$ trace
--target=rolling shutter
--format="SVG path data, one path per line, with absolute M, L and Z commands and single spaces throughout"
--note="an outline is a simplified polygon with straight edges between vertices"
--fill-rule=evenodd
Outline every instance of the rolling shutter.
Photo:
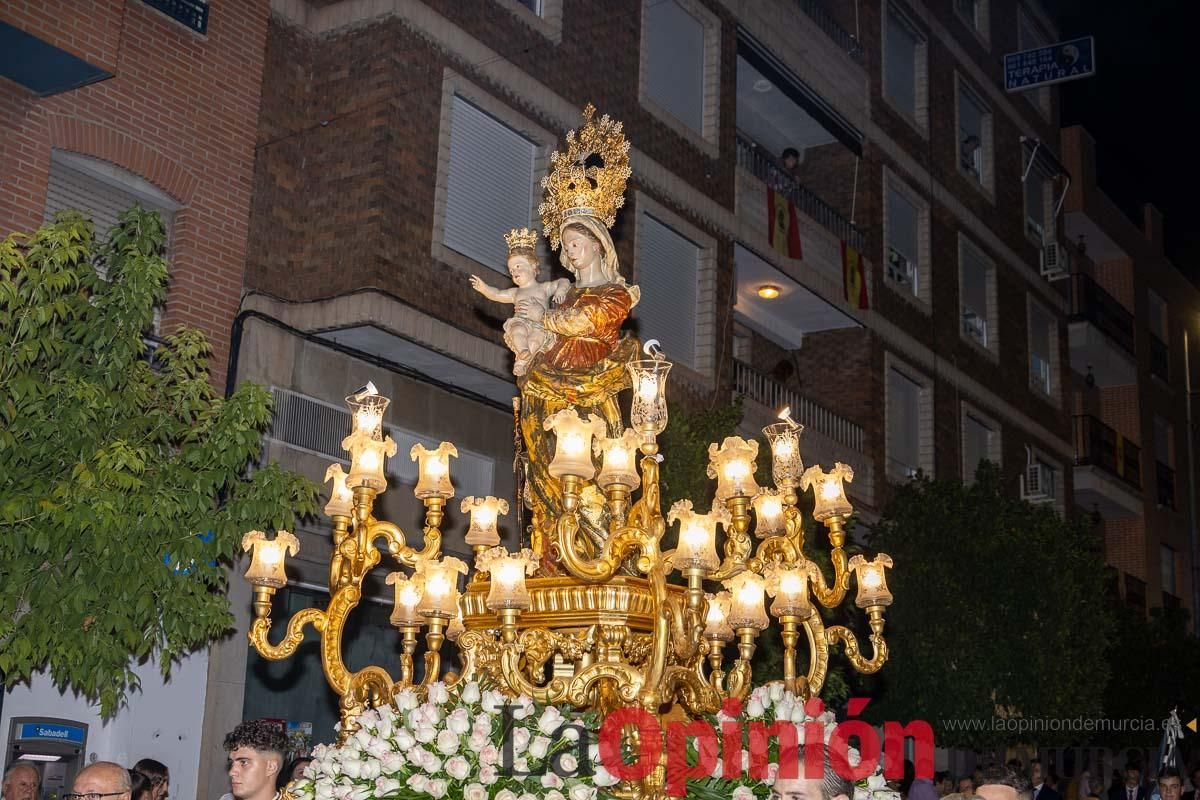
M 641 222 L 636 282 L 641 286 L 641 300 L 635 311 L 642 340 L 658 338 L 668 358 L 695 369 L 698 288 L 699 246 L 649 215 L 643 215 Z

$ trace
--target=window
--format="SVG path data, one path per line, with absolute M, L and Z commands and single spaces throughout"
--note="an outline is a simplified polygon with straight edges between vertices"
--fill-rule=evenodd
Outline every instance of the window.
M 555 43 L 561 43 L 562 38 L 563 0 L 494 0 L 497 4 L 509 10 L 516 18 Z
M 955 7 L 959 16 L 980 38 L 986 45 L 989 35 L 989 8 L 988 0 L 955 0 Z
M 991 112 L 978 95 L 960 80 L 957 97 L 958 103 L 958 161 L 960 171 L 978 185 L 990 191 L 992 185 L 991 170 Z
M 1059 497 L 1059 470 L 1057 466 L 1040 457 L 1036 457 L 1034 462 L 1037 467 L 1040 474 L 1041 486 L 1041 491 L 1051 502 L 1058 503 Z
M 970 484 L 974 482 L 980 462 L 985 460 L 1000 463 L 1000 437 L 996 424 L 965 404 L 962 411 L 962 474 L 964 484 Z
M 885 402 L 887 430 L 887 474 L 891 479 L 902 482 L 914 476 L 919 468 L 930 474 L 933 470 L 931 389 L 926 379 L 918 373 L 892 359 L 890 354 L 885 357 L 886 369 Z
M 1021 9 L 1018 13 L 1018 47 L 1022 51 L 1038 48 L 1049 44 L 1049 40 L 1036 26 L 1028 13 Z M 1021 92 L 1032 100 L 1042 114 L 1048 118 L 1051 112 L 1052 100 L 1050 87 L 1046 86 Z
M 1046 243 L 1046 222 L 1050 213 L 1048 199 L 1050 194 L 1047 180 L 1042 170 L 1041 171 L 1036 163 L 1030 165 L 1026 173 L 1024 185 L 1025 213 L 1025 227 L 1027 235 L 1040 246 Z
M 1155 457 L 1158 462 L 1169 466 L 1174 463 L 1172 443 L 1173 437 L 1171 424 L 1165 419 L 1155 414 L 1154 423 Z
M 708 11 L 691 0 L 660 0 L 643 3 L 640 76 L 640 98 L 643 104 L 682 134 L 709 145 L 715 154 L 718 115 L 717 108 L 719 68 L 719 21 Z
M 641 287 L 641 299 L 635 311 L 639 324 L 639 335 L 642 340 L 657 338 L 669 358 L 692 368 L 697 369 L 697 324 L 698 278 L 701 250 L 698 245 L 649 214 L 642 214 L 639 222 L 638 239 L 637 284 Z
M 964 239 L 960 239 L 960 276 L 961 332 L 963 337 L 994 354 L 998 352 L 994 330 L 995 308 L 995 275 L 993 263 L 974 246 Z
M 1030 386 L 1043 395 L 1052 396 L 1054 387 L 1053 372 L 1055 345 L 1057 338 L 1054 317 L 1042 307 L 1030 300 L 1029 305 L 1029 354 Z
M 883 95 L 894 107 L 912 120 L 924 133 L 927 129 L 928 88 L 927 75 L 927 49 L 925 40 L 917 31 L 916 27 L 894 6 L 886 4 L 884 13 L 885 37 Z
M 885 276 L 889 284 L 905 295 L 919 299 L 926 304 L 930 302 L 928 252 L 929 205 L 923 198 L 903 183 L 889 170 L 885 170 L 884 184 L 886 200 L 884 225 L 885 237 Z
M 1162 591 L 1171 594 L 1177 594 L 1176 577 L 1176 553 L 1174 549 L 1166 545 L 1160 545 L 1160 562 Z
M 446 247 L 506 275 L 507 249 L 502 236 L 512 228 L 530 226 L 533 218 L 534 167 L 538 148 L 533 142 L 456 93 L 452 100 L 445 200 L 443 243 Z
M 1168 328 L 1167 306 L 1162 297 L 1152 290 L 1147 289 L 1147 324 L 1150 332 L 1164 344 L 1169 342 Z

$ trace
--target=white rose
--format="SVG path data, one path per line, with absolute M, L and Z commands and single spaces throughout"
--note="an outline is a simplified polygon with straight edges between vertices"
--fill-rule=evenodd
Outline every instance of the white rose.
M 579 741 L 580 735 L 579 729 L 573 725 L 569 725 L 561 729 L 561 738 L 562 738 L 568 741 L 575 742 Z
M 614 786 L 619 780 L 614 776 L 602 765 L 596 764 L 593 768 L 593 772 L 592 781 L 595 786 L 602 787 Z
M 512 767 L 514 772 L 518 775 L 528 774 L 530 770 L 529 769 L 528 760 L 523 756 L 514 759 Z
M 495 796 L 494 800 L 518 800 L 517 795 L 509 789 L 503 789 Z
M 550 739 L 544 736 L 538 736 L 533 738 L 528 747 L 528 752 L 530 756 L 536 759 L 541 759 L 545 757 L 551 743 Z
M 428 686 L 427 695 L 428 701 L 441 706 L 449 701 L 449 693 L 444 681 L 437 681 L 432 683 Z
M 552 789 L 558 789 L 563 787 L 564 783 L 564 779 L 554 772 L 548 772 L 541 776 L 540 783 L 543 788 Z
M 479 751 L 479 761 L 483 766 L 494 765 L 499 759 L 499 749 L 494 745 L 489 744 Z
M 435 756 L 430 753 L 426 758 L 421 766 L 424 771 L 432 775 L 439 773 L 442 770 L 443 762 Z
M 468 748 L 474 751 L 478 752 L 489 743 L 489 736 L 479 731 L 473 731 L 468 740 Z
M 537 725 L 539 730 L 546 735 L 552 734 L 562 725 L 564 718 L 560 711 L 556 707 L 550 706 L 545 709 L 538 721 Z
M 359 786 L 351 790 L 348 796 L 348 800 L 373 800 L 375 794 L 373 785 L 368 785 L 364 786 Z
M 746 707 L 746 714 L 749 718 L 754 719 L 761 718 L 763 715 L 765 710 L 763 704 L 759 699 L 752 697 Z
M 493 721 L 491 716 L 486 713 L 481 713 L 475 717 L 473 724 L 473 730 L 481 730 L 490 734 L 493 726 Z
M 456 734 L 462 735 L 468 733 L 471 729 L 471 721 L 469 713 L 466 709 L 460 708 L 448 715 L 446 722 L 448 728 Z
M 791 720 L 794 704 L 785 699 L 775 705 L 775 718 L 778 720 Z
M 439 752 L 445 755 L 452 755 L 458 752 L 460 747 L 460 740 L 459 735 L 452 730 L 444 729 L 438 733 L 437 738 L 436 745 Z
M 366 747 L 374 736 L 372 732 L 365 727 L 360 727 L 355 733 L 353 737 L 361 748 L 366 748 Z
M 402 769 L 406 762 L 403 754 L 395 751 L 391 751 L 380 756 L 380 762 L 382 770 L 389 773 L 393 773 Z
M 481 783 L 474 782 L 467 785 L 464 790 L 463 795 L 464 800 L 487 800 L 488 796 L 487 790 Z
M 791 716 L 791 721 L 796 724 L 802 724 L 806 722 L 807 716 L 802 705 L 798 704 L 793 707 L 793 710 Z
M 593 786 L 589 786 L 582 783 L 578 783 L 571 787 L 568 793 L 569 800 L 595 800 L 596 794 L 596 788 Z
M 567 752 L 560 755 L 558 762 L 559 767 L 570 776 L 574 777 L 578 770 L 578 760 L 574 754 Z
M 398 748 L 403 751 L 407 751 L 416 745 L 415 737 L 406 729 L 401 728 L 395 731 L 395 741 Z
M 470 774 L 471 768 L 469 762 L 463 756 L 454 756 L 446 761 L 445 768 L 448 775 L 455 780 L 463 780 Z
M 479 702 L 481 696 L 479 684 L 475 681 L 469 681 L 463 688 L 460 697 L 461 702 L 465 704 L 471 705 Z M 472 784 L 477 786 L 479 784 Z M 466 799 L 471 800 L 471 798 Z
M 565 796 L 559 791 L 555 789 L 553 789 L 545 794 L 544 800 L 566 800 Z
M 369 780 L 374 780 L 380 776 L 381 772 L 381 763 L 376 759 L 367 759 L 362 762 L 361 778 Z
M 429 781 L 426 792 L 434 798 L 440 798 L 445 795 L 448 787 L 447 781 L 443 779 L 434 779 Z
M 887 784 L 885 777 L 880 774 L 872 775 L 867 777 L 867 788 L 872 791 L 874 790 L 886 788 Z
M 324 780 L 318 781 L 315 785 L 315 796 L 316 800 L 332 800 L 333 796 L 333 785 L 331 781 Z
M 754 800 L 754 793 L 749 787 L 743 786 L 738 786 L 733 791 L 732 796 L 732 800 Z
M 524 752 L 527 748 L 531 738 L 531 732 L 527 729 L 517 727 L 512 732 L 512 737 L 514 753 L 518 754 Z
M 357 779 L 362 775 L 363 762 L 357 759 L 349 759 L 342 762 L 341 767 L 342 774 L 352 779 Z
M 416 708 L 421 703 L 412 689 L 406 689 L 395 696 L 394 702 L 397 708 L 403 711 L 409 711 Z
M 406 784 L 416 792 L 423 793 L 427 791 L 429 780 L 425 775 L 416 772 L 407 779 Z
M 480 782 L 485 786 L 489 786 L 495 783 L 499 777 L 495 765 L 483 765 L 479 770 L 478 777 Z
M 526 792 L 521 794 L 517 800 L 538 800 L 535 796 L 531 794 Z
M 394 721 L 391 714 L 385 713 L 381 717 L 376 729 L 379 736 L 386 739 L 391 735 L 394 729 Z
M 490 715 L 498 715 L 502 706 L 506 705 L 507 699 L 503 694 L 494 690 L 483 691 L 481 705 L 483 711 Z
M 436 738 L 438 733 L 432 725 L 422 724 L 415 729 L 413 733 L 415 740 L 422 743 L 430 743 Z
M 771 683 L 769 690 L 769 695 L 772 702 L 776 703 L 783 699 L 785 691 L 785 686 L 781 683 Z
M 400 781 L 395 779 L 381 776 L 376 779 L 375 784 L 375 793 L 377 797 L 383 797 L 400 789 L 401 785 Z

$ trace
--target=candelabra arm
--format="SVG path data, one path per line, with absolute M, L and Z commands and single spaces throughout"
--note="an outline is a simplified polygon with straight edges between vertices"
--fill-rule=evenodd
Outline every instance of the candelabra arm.
M 793 616 L 785 616 L 780 618 L 782 628 L 781 639 L 784 649 L 783 660 L 784 686 L 787 691 L 795 693 L 796 687 L 796 672 L 797 646 L 799 639 L 798 623 L 799 619 Z
M 441 532 L 437 527 L 424 527 L 424 540 L 422 550 L 417 550 L 406 543 L 407 537 L 404 531 L 394 523 L 371 518 L 368 522 L 367 533 L 367 540 L 372 543 L 381 538 L 385 540 L 389 552 L 397 561 L 406 566 L 415 567 L 418 561 L 437 558 L 440 554 Z
M 327 621 L 325 613 L 318 608 L 301 609 L 289 620 L 287 630 L 283 639 L 278 645 L 271 645 L 268 640 L 271 623 L 269 616 L 260 617 L 255 620 L 248 634 L 249 642 L 262 657 L 274 661 L 282 660 L 292 656 L 304 637 L 304 626 L 310 624 L 320 633 L 325 630 Z
M 508 688 L 515 694 L 524 694 L 543 704 L 558 704 L 567 694 L 568 684 L 562 677 L 554 677 L 544 685 L 538 685 L 529 680 L 520 668 L 520 660 L 525 648 L 524 644 L 527 635 L 535 631 L 526 631 L 517 642 L 505 643 L 500 646 L 499 663 L 501 674 Z
M 873 649 L 872 658 L 866 659 L 861 655 L 859 643 L 854 633 L 844 626 L 837 626 L 826 629 L 825 637 L 830 645 L 840 642 L 844 645 L 846 658 L 857 671 L 866 674 L 873 674 L 879 671 L 887 661 L 889 654 L 888 648 L 883 636 L 883 606 L 872 606 L 867 608 L 872 633 L 869 639 Z
M 329 589 L 331 596 L 344 581 L 343 572 L 345 561 L 342 551 L 343 543 L 348 541 L 351 517 L 342 515 L 334 515 L 333 520 L 333 553 L 330 563 Z
M 814 595 L 821 604 L 827 608 L 833 608 L 842 604 L 849 587 L 850 574 L 848 568 L 848 559 L 843 549 L 845 539 L 844 518 L 840 516 L 834 516 L 825 520 L 825 524 L 829 531 L 829 537 L 831 546 L 830 559 L 834 569 L 833 584 L 827 584 L 823 573 L 817 571 L 817 579 L 812 587 Z
M 424 673 L 421 685 L 426 687 L 440 678 L 441 670 L 441 656 L 440 651 L 445 638 L 446 620 L 432 615 L 428 619 L 429 629 L 426 635 L 427 650 L 424 659 Z
M 802 553 L 805 540 L 804 524 L 801 512 L 793 502 L 785 505 L 784 514 L 784 535 L 792 544 L 798 554 Z M 790 494 L 788 498 L 794 498 L 795 494 Z
M 728 499 L 726 503 L 731 519 L 726 532 L 726 540 L 724 546 L 724 559 L 716 571 L 708 576 L 709 580 L 720 581 L 736 576 L 745 570 L 752 551 L 752 543 L 749 535 L 750 517 L 750 498 L 743 496 L 736 496 Z
M 633 553 L 640 551 L 641 555 L 638 559 L 638 568 L 644 572 L 648 570 L 650 564 L 658 560 L 657 537 L 661 537 L 663 526 L 661 516 L 657 520 L 656 530 L 648 531 L 629 526 L 623 527 L 607 540 L 601 554 L 595 559 L 588 559 L 580 553 L 577 540 L 579 526 L 577 510 L 562 513 L 556 525 L 556 537 L 562 564 L 572 576 L 588 583 L 598 583 L 606 581 L 613 577 L 624 560 Z
M 735 662 L 728 676 L 726 696 L 740 700 L 744 699 L 749 692 L 752 676 L 751 660 L 756 648 L 755 639 L 759 632 L 753 628 L 737 628 L 737 633 L 739 657 Z

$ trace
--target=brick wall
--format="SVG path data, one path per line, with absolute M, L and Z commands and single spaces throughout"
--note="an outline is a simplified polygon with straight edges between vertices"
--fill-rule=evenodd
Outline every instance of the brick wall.
M 268 0 L 212 0 L 207 37 L 195 35 L 159 12 L 136 0 L 111 0 L 90 4 L 86 12 L 69 0 L 12 0 L 0 5 L 0 19 L 113 73 L 114 78 L 43 99 L 12 83 L 0 81 L 0 186 L 0 227 L 3 231 L 32 229 L 42 223 L 52 147 L 106 160 L 151 182 L 185 206 L 176 216 L 171 247 L 171 284 L 164 316 L 164 331 L 183 323 L 201 328 L 213 343 L 212 380 L 222 386 L 228 360 L 230 328 L 241 292 L 246 250 L 254 143 L 269 5 Z

